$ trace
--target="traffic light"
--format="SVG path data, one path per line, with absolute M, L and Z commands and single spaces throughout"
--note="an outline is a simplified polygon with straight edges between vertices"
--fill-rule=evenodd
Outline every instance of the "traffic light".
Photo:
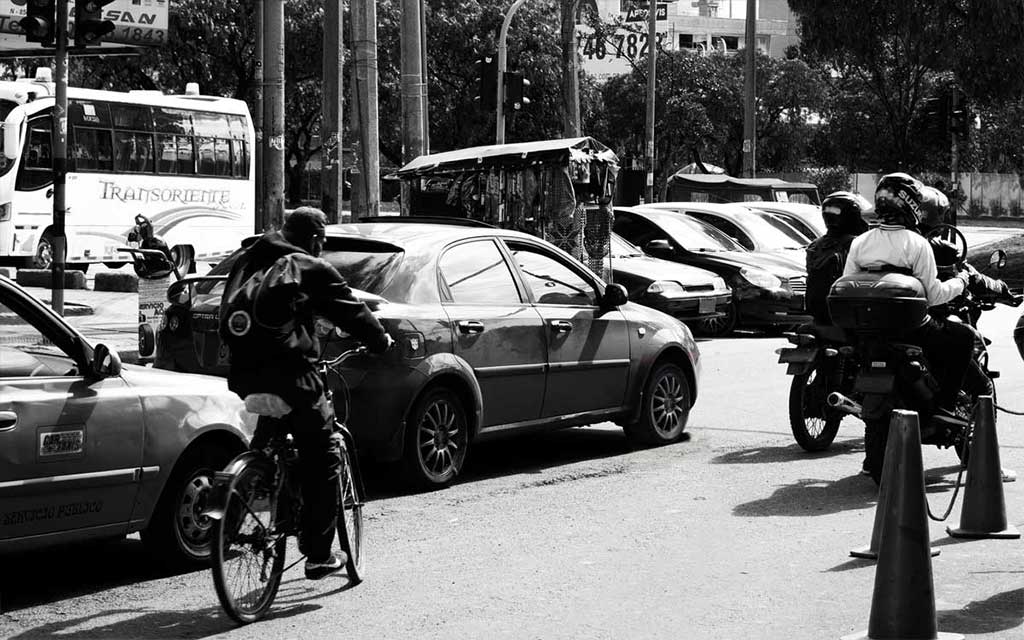
M 521 73 L 509 72 L 504 73 L 506 106 L 510 109 L 518 110 L 531 102 L 524 94 L 525 89 L 530 86 L 530 81 L 524 78 Z
M 961 91 L 957 91 L 953 100 L 953 104 L 950 113 L 950 130 L 959 135 L 965 137 L 969 135 L 971 126 L 974 119 L 969 107 L 966 95 Z
M 495 109 L 497 96 L 497 56 L 493 54 L 482 57 L 478 62 L 478 74 L 479 82 L 478 97 L 482 108 L 487 109 Z
M 56 0 L 27 0 L 26 16 L 18 22 L 28 42 L 38 43 L 45 47 L 54 47 L 56 36 Z
M 73 36 L 75 48 L 83 48 L 87 46 L 96 44 L 104 37 L 115 30 L 115 24 L 111 21 L 103 19 L 103 7 L 113 2 L 115 0 L 75 0 L 74 15 L 74 29 Z
M 948 132 L 950 113 L 950 99 L 949 94 L 944 93 L 938 96 L 925 99 L 923 112 L 924 124 L 924 129 L 939 139 L 945 138 Z

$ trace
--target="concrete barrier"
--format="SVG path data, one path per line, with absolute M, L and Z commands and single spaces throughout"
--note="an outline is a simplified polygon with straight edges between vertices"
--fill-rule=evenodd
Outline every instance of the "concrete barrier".
M 139 283 L 139 279 L 137 275 L 133 273 L 109 272 L 100 272 L 95 275 L 93 286 L 93 290 L 98 291 L 129 292 L 138 292 Z
M 52 272 L 48 269 L 19 269 L 17 272 L 16 281 L 19 285 L 33 287 L 51 288 L 52 280 Z M 75 270 L 66 270 L 64 273 L 64 289 L 87 289 L 87 283 L 85 273 Z
M 12 267 L 0 267 L 0 275 L 1 275 L 13 280 L 16 278 L 16 268 Z

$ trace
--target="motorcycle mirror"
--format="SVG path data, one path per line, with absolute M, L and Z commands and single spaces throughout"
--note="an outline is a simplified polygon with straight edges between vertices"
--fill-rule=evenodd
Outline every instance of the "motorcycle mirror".
M 995 270 L 1000 270 L 1004 268 L 1006 264 L 1006 252 L 1001 249 L 997 249 L 990 254 L 989 267 Z

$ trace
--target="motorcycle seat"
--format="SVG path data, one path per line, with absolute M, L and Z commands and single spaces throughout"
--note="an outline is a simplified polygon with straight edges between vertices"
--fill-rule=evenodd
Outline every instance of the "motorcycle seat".
M 798 333 L 807 333 L 812 335 L 821 342 L 844 343 L 848 341 L 845 330 L 834 325 L 827 325 L 815 323 L 813 324 L 802 324 L 798 329 Z

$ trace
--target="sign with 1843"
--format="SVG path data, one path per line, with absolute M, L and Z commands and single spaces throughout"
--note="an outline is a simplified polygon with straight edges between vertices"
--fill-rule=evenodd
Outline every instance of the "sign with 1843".
M 168 42 L 168 16 L 170 0 L 116 0 L 102 8 L 102 18 L 113 23 L 116 29 L 104 37 L 98 47 L 131 45 L 138 46 L 161 46 Z M 25 49 L 31 47 L 26 42 L 18 21 L 27 15 L 26 6 L 31 0 L 0 0 L 0 49 Z M 69 0 L 69 35 L 73 35 L 74 18 L 73 13 L 73 2 Z

